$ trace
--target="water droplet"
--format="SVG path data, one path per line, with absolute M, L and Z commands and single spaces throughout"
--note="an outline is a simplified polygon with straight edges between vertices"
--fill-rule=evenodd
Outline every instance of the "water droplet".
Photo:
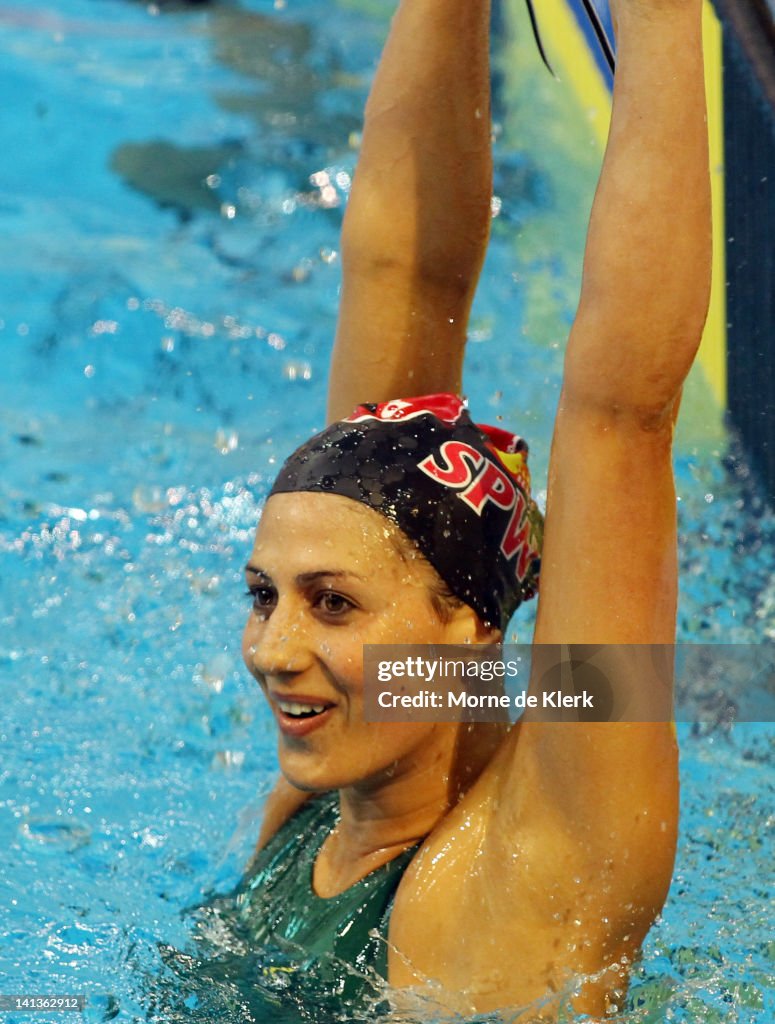
M 161 487 L 154 485 L 141 485 L 136 486 L 132 493 L 132 500 L 135 507 L 138 511 L 145 513 L 157 513 L 162 511 L 167 508 L 167 501 L 166 492 Z
M 302 361 L 288 361 L 283 368 L 283 375 L 286 380 L 291 381 L 307 381 L 312 379 L 312 371 L 311 366 L 308 362 Z
M 237 449 L 239 444 L 239 436 L 237 431 L 218 429 L 216 432 L 214 446 L 221 454 L 225 455 Z
M 216 693 L 221 693 L 226 679 L 233 667 L 233 663 L 230 656 L 223 652 L 211 658 L 204 667 L 202 671 L 202 678 L 207 685 Z

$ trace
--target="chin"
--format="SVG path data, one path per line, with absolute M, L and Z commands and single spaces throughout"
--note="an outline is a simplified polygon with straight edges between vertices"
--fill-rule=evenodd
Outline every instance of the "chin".
M 279 765 L 282 773 L 289 783 L 299 790 L 310 793 L 344 789 L 366 783 L 374 784 L 377 788 L 394 775 L 395 760 L 386 765 L 371 765 L 365 770 L 358 770 L 351 767 L 349 771 L 341 764 L 327 763 L 318 755 L 285 750 L 280 747 L 279 754 Z
M 320 759 L 310 754 L 304 754 L 282 750 L 282 740 L 278 755 L 280 770 L 288 782 L 296 788 L 304 792 L 323 792 L 341 788 L 352 783 L 353 780 L 343 777 L 342 773 L 320 763 Z

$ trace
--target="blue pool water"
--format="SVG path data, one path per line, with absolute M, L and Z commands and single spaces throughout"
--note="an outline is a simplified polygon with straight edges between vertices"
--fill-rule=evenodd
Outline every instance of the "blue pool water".
M 145 1019 L 160 963 L 159 942 L 184 950 L 192 928 L 183 908 L 236 882 L 255 842 L 262 802 L 275 772 L 273 726 L 238 658 L 245 604 L 240 574 L 269 482 L 284 454 L 321 424 L 339 281 L 338 232 L 356 155 L 359 117 L 393 4 L 379 0 L 287 0 L 188 10 L 116 0 L 27 0 L 0 6 L 3 158 L 0 179 L 0 457 L 0 739 L 0 990 L 10 993 L 87 994 L 86 1021 Z M 676 876 L 663 917 L 649 936 L 625 1020 L 764 1024 L 775 1018 L 772 921 L 773 728 L 748 724 L 732 729 L 682 726 L 683 816 Z M 561 148 L 579 127 L 572 117 L 538 144 L 535 125 L 522 132 L 507 76 L 498 104 L 496 187 L 501 206 L 471 327 L 466 386 L 478 418 L 511 425 L 530 439 L 535 488 L 542 490 L 566 331 L 577 291 L 582 227 L 594 177 L 593 147 L 576 146 L 569 164 Z M 695 433 L 676 450 L 683 569 L 679 640 L 752 644 L 775 639 L 774 521 L 729 436 L 705 438 Z M 207 983 L 224 998 L 221 1020 L 249 1020 L 223 978 Z M 532 98 L 562 91 L 535 62 Z M 193 987 L 180 993 L 179 1019 L 195 1015 Z M 532 608 L 513 627 L 519 640 L 529 638 Z M 9 1022 L 63 1019 L 45 1014 L 9 1014 Z M 533 62 L 532 44 L 514 52 Z

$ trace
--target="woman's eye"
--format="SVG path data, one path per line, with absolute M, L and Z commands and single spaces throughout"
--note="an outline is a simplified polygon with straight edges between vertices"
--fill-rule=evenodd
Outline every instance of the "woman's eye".
M 332 591 L 324 591 L 318 598 L 318 606 L 326 613 L 332 615 L 342 615 L 353 608 L 352 603 L 341 595 Z
M 253 608 L 259 611 L 264 611 L 274 605 L 275 601 L 275 593 L 273 588 L 261 586 L 248 587 L 246 595 L 252 598 Z

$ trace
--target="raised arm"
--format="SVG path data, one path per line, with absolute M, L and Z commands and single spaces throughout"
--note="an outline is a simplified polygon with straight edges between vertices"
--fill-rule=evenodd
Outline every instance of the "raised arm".
M 711 236 L 708 152 L 701 27 L 702 0 L 612 0 L 617 27 L 618 63 L 609 143 L 589 226 L 580 305 L 567 350 L 562 407 L 569 412 L 596 410 L 619 417 L 623 414 L 635 425 L 650 432 L 671 421 L 682 384 L 695 355 L 707 313 L 710 284 Z
M 343 284 L 338 325 L 330 375 L 328 421 L 349 414 L 358 402 L 445 391 L 460 392 L 467 321 L 489 234 L 492 172 L 489 85 L 489 0 L 404 0 L 396 13 L 367 104 L 361 151 L 344 221 L 342 243 Z
M 708 304 L 711 248 L 710 198 L 701 31 L 701 0 L 620 0 L 612 5 L 618 21 L 618 64 L 610 139 L 590 222 L 580 305 L 570 338 L 551 458 L 542 584 L 536 640 L 548 642 L 614 643 L 673 642 L 675 625 L 676 569 L 675 503 L 670 452 L 673 425 L 684 380 L 699 344 Z
M 711 241 L 709 179 L 701 37 L 701 0 L 618 0 L 612 5 L 618 24 L 618 63 L 610 138 L 589 228 L 581 301 L 567 349 L 564 380 L 551 452 L 541 584 L 535 642 L 555 644 L 672 644 L 675 631 L 677 582 L 676 508 L 671 459 L 672 432 L 683 383 L 699 344 L 708 303 Z M 556 724 L 527 723 L 510 738 L 513 756 L 502 780 L 505 795 L 518 779 L 530 779 L 538 813 L 515 808 L 516 819 L 535 834 L 538 849 L 555 835 L 556 860 L 576 863 L 582 884 L 564 894 L 587 941 L 586 949 L 558 947 L 556 969 L 593 970 L 626 954 L 631 960 L 666 896 L 671 879 L 677 827 L 677 753 L 670 723 Z M 633 647 L 634 657 L 611 658 L 622 667 L 611 681 L 621 694 L 652 686 L 648 657 L 640 662 Z M 610 986 L 590 986 L 577 1009 L 600 1013 Z

